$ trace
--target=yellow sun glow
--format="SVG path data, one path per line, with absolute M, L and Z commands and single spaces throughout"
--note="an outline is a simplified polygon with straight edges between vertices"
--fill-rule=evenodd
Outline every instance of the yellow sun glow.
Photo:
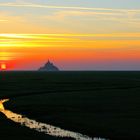
M 6 69 L 6 64 L 1 64 L 1 69 L 4 70 Z

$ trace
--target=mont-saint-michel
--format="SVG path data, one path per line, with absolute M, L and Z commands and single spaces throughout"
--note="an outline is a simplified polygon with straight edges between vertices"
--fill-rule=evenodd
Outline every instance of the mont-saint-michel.
M 51 61 L 47 60 L 49 61 L 43 66 L 38 69 L 38 71 L 60 71 L 58 67 L 54 65 Z

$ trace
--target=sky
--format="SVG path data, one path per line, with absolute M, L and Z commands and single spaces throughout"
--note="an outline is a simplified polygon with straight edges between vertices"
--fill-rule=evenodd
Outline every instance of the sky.
M 140 70 L 140 1 L 136 0 L 85 0 L 16 0 L 0 0 L 0 65 L 6 64 L 7 70 L 36 70 L 45 63 L 50 60 L 62 70 Z

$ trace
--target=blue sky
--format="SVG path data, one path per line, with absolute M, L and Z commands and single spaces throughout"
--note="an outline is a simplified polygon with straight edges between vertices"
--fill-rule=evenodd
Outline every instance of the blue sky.
M 81 6 L 96 7 L 117 8 L 140 8 L 140 1 L 138 0 L 0 0 L 0 2 L 26 2 L 41 3 L 49 4 L 70 6 Z
M 46 28 L 58 30 L 57 32 L 62 33 L 113 33 L 140 33 L 140 26 L 139 28 L 140 21 L 140 0 L 0 0 L 0 9 L 1 23 L 4 23 L 4 21 L 13 19 L 19 28 L 19 33 L 22 28 L 21 23 L 29 25 L 32 24 L 40 28 L 44 27 L 46 33 Z M 12 27 L 8 32 L 13 32 Z M 54 31 L 49 31 L 49 33 L 54 33 Z M 6 32 L 8 31 L 3 31 L 3 27 L 1 32 Z M 10 27 L 15 23 L 11 23 Z

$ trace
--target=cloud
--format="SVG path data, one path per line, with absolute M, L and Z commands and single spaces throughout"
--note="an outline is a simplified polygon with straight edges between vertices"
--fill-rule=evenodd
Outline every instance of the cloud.
M 20 33 L 20 32 L 25 33 L 29 32 L 30 33 L 42 33 L 72 33 L 76 32 L 81 33 L 86 32 L 84 33 L 101 32 L 110 32 L 118 30 L 122 30 L 122 28 L 129 31 L 134 30 L 136 31 L 139 27 L 140 23 L 140 10 L 138 9 L 118 9 L 104 8 L 82 7 L 62 6 L 58 6 L 43 4 L 32 3 L 24 1 L 16 1 L 18 2 L 8 3 L 0 3 L 1 8 L 2 7 L 17 7 L 21 9 L 23 9 L 18 13 L 16 8 L 12 8 L 12 12 L 15 12 L 13 16 L 9 15 L 9 18 L 6 18 L 6 16 L 2 18 L 0 16 L 0 23 L 6 23 L 11 22 L 13 23 L 8 25 L 9 29 L 5 28 L 6 26 L 3 25 L 4 28 L 1 30 L 6 30 L 6 32 L 15 32 L 14 30 L 16 30 L 16 32 Z M 26 13 L 24 8 L 29 8 L 31 12 Z M 51 10 L 42 10 L 44 8 L 49 9 L 53 9 Z M 15 15 L 18 17 L 16 17 L 17 23 L 14 19 L 15 19 Z M 19 22 L 21 21 L 19 20 L 27 20 L 25 21 Z M 106 28 L 102 27 L 106 24 Z M 9 27 L 10 26 L 15 28 L 14 29 Z M 36 9 L 32 11 L 32 8 Z M 18 31 L 16 28 L 18 28 L 19 27 Z M 33 26 L 35 27 L 33 30 Z
M 72 23 L 71 22 L 77 21 L 75 22 L 75 26 L 77 22 L 79 25 L 79 26 L 85 23 L 86 22 L 89 22 L 95 24 L 93 23 L 94 21 L 105 22 L 103 21 L 111 22 L 109 21 L 121 24 L 123 26 L 125 25 L 123 24 L 131 25 L 133 27 L 138 27 L 136 26 L 140 24 L 140 14 L 133 12 L 135 13 L 127 12 L 123 12 L 105 11 L 92 11 L 70 10 L 59 10 L 61 11 L 56 11 L 52 13 L 49 15 L 43 15 L 39 17 L 42 19 L 46 20 L 50 21 L 49 20 L 57 22 L 59 21 L 67 23 L 66 22 Z M 84 23 L 82 22 L 81 21 L 81 20 L 84 21 Z M 75 17 L 77 18 L 74 18 Z
M 114 38 L 115 41 L 115 38 L 140 38 L 140 33 L 112 33 L 108 34 L 0 34 L 0 38 L 1 42 L 1 44 L 3 39 L 8 40 L 13 40 L 11 41 L 16 40 L 21 41 L 23 39 L 26 41 L 30 41 L 32 40 L 34 42 L 40 41 L 42 42 L 46 41 L 47 42 L 51 41 L 53 42 L 57 41 L 56 42 L 63 40 L 64 42 L 67 41 L 67 42 L 72 41 L 76 42 L 79 41 L 93 41 L 93 38 L 99 38 L 97 39 L 102 38 L 100 39 L 105 38 L 111 40 L 109 39 Z
M 25 14 L 26 15 L 16 15 L 15 16 L 14 11 L 10 12 L 5 11 L 1 11 L 0 14 L 1 31 L 1 33 L 39 33 L 37 32 L 41 33 L 48 32 L 54 32 L 58 30 L 55 29 L 46 27 L 45 29 L 44 27 L 39 25 L 34 22 L 33 21 L 32 17 Z
M 7 22 L 9 20 L 5 20 L 4 19 L 0 20 L 0 22 Z
M 86 7 L 76 7 L 72 6 L 74 7 L 70 6 L 60 6 L 50 5 L 42 4 L 32 3 L 26 2 L 20 1 L 22 2 L 18 1 L 20 2 L 6 3 L 0 3 L 0 6 L 11 7 L 25 7 L 38 8 L 42 8 L 57 9 L 64 9 L 79 10 L 84 10 L 99 11 L 105 11 L 120 12 L 126 12 L 124 13 L 129 12 L 140 12 L 140 10 L 138 9 L 118 9 L 106 8 L 102 8 Z
M 50 15 L 44 16 L 43 17 L 47 19 L 55 19 L 55 20 L 59 19 L 63 19 L 67 17 L 74 17 L 75 16 L 90 17 L 88 16 L 92 17 L 90 16 L 94 17 L 97 16 L 95 17 L 99 16 L 97 17 L 108 16 L 112 16 L 110 17 L 115 16 L 121 16 L 124 14 L 122 13 L 108 12 L 103 12 L 89 11 L 84 12 L 86 11 L 79 11 L 73 10 L 75 11 L 71 10 L 61 10 L 63 11 L 58 11 Z
M 11 12 L 7 12 L 3 11 L 3 13 L 1 10 L 0 15 L 1 28 L 5 23 L 6 24 L 11 24 L 11 25 L 15 23 L 20 23 L 25 22 L 25 19 L 23 17 L 19 16 L 13 16 L 12 17 Z M 1 30 L 2 30 L 3 29 L 1 29 Z

